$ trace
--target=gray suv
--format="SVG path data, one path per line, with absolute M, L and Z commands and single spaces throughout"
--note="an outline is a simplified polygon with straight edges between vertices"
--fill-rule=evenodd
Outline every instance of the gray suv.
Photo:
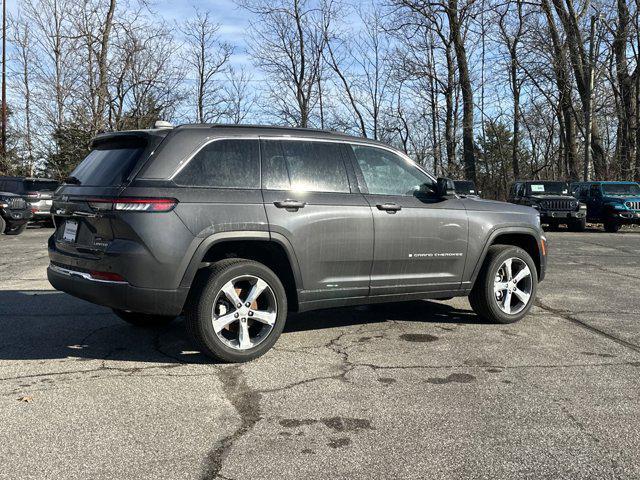
M 545 272 L 546 248 L 537 212 L 532 208 L 499 202 L 456 197 L 451 181 L 433 178 L 401 152 L 379 142 L 323 131 L 266 127 L 191 125 L 171 128 L 103 134 L 93 139 L 91 151 L 56 193 L 52 207 L 57 228 L 49 240 L 49 281 L 55 288 L 91 302 L 111 307 L 122 319 L 136 325 L 150 326 L 167 322 L 184 312 L 188 329 L 202 351 L 221 361 L 244 362 L 265 353 L 277 341 L 289 312 L 383 302 L 468 296 L 475 312 L 484 319 L 502 323 L 516 322 L 528 312 Z

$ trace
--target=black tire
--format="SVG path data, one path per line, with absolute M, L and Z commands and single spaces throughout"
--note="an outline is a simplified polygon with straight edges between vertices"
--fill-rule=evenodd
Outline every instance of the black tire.
M 585 218 L 581 218 L 579 219 L 575 219 L 571 221 L 568 225 L 568 229 L 573 232 L 584 232 L 586 229 L 586 220 Z
M 24 231 L 27 227 L 27 223 L 25 221 L 25 223 L 15 226 L 10 225 L 12 224 L 7 224 L 5 228 L 4 233 L 7 235 L 18 235 L 24 232 Z
M 168 316 L 148 314 L 114 309 L 112 309 L 116 315 L 127 323 L 143 328 L 152 328 L 166 325 L 175 319 L 175 316 Z
M 186 322 L 189 333 L 203 353 L 218 361 L 233 363 L 245 362 L 256 358 L 267 352 L 275 343 L 283 330 L 287 316 L 287 299 L 286 292 L 280 280 L 273 271 L 264 265 L 255 261 L 243 259 L 225 259 L 200 272 L 189 298 L 186 310 Z M 268 333 L 256 346 L 243 350 L 229 346 L 220 339 L 214 330 L 212 315 L 214 304 L 223 286 L 228 282 L 243 276 L 254 276 L 263 280 L 270 287 L 276 306 L 276 316 L 273 325 Z
M 609 233 L 614 233 L 618 232 L 620 228 L 620 224 L 617 221 L 613 220 L 608 220 L 604 222 L 604 230 Z
M 4 233 L 6 227 L 6 223 L 4 219 L 1 216 L 0 219 L 0 234 Z
M 537 290 L 538 279 L 536 266 L 529 254 L 521 248 L 507 245 L 495 245 L 490 247 L 481 269 L 469 297 L 469 301 L 474 312 L 480 317 L 491 322 L 505 324 L 513 323 L 524 317 L 530 310 L 534 302 Z M 494 289 L 494 281 L 502 264 L 509 258 L 519 259 L 526 264 L 531 273 L 531 290 L 529 300 L 522 310 L 514 314 L 508 314 L 499 308 Z

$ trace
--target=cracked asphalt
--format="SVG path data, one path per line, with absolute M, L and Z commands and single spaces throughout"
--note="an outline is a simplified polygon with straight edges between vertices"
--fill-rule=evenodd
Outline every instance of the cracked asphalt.
M 481 323 L 471 311 L 465 298 L 441 302 L 426 301 L 322 311 L 292 317 L 274 350 L 247 365 L 214 365 L 192 348 L 181 319 L 158 330 L 137 329 L 122 322 L 108 310 L 51 290 L 45 278 L 47 229 L 31 229 L 17 237 L 0 236 L 0 478 L 131 479 L 221 478 L 226 479 L 347 479 L 400 478 L 407 479 L 640 478 L 640 295 L 640 233 L 550 233 L 550 265 L 533 312 L 523 322 L 506 326 Z

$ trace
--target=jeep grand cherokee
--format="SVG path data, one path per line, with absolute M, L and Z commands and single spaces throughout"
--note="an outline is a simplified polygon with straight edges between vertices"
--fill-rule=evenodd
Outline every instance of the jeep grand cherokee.
M 141 326 L 167 322 L 184 312 L 188 329 L 201 350 L 218 360 L 236 362 L 249 360 L 266 352 L 281 334 L 288 312 L 379 302 L 468 296 L 475 312 L 487 320 L 504 323 L 516 322 L 529 311 L 545 271 L 546 251 L 538 214 L 533 208 L 492 201 L 456 197 L 451 180 L 433 178 L 403 153 L 378 142 L 325 131 L 263 127 L 193 125 L 174 128 L 102 134 L 93 139 L 91 151 L 56 194 L 53 207 L 57 229 L 49 240 L 49 280 L 56 289 L 111 308 L 124 320 Z

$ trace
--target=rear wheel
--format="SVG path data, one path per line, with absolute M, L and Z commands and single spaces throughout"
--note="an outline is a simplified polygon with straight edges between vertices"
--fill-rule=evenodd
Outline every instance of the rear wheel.
M 533 261 L 527 252 L 518 247 L 505 245 L 495 245 L 490 248 L 484 263 L 469 297 L 470 303 L 475 313 L 486 320 L 504 324 L 516 322 L 526 315 L 532 306 L 537 290 L 537 271 Z
M 287 314 L 287 301 L 285 289 L 276 274 L 264 265 L 255 261 L 240 259 L 226 259 L 216 263 L 202 275 L 187 310 L 187 325 L 190 333 L 203 352 L 217 360 L 228 362 L 245 362 L 264 354 L 274 345 L 283 330 Z
M 617 221 L 613 220 L 606 220 L 604 223 L 604 227 L 605 231 L 610 233 L 614 233 L 618 232 L 620 228 L 620 224 Z
M 175 319 L 175 316 L 168 316 L 148 314 L 141 313 L 121 310 L 117 309 L 113 309 L 113 312 L 120 318 L 126 322 L 139 327 L 148 328 L 156 327 L 166 325 Z
M 581 232 L 585 231 L 586 227 L 586 220 L 585 218 L 582 218 L 578 219 L 573 219 L 568 225 L 569 230 L 573 232 Z
M 4 233 L 7 235 L 18 235 L 22 233 L 26 229 L 27 225 L 26 221 L 25 223 L 18 225 L 7 224 L 5 228 Z

